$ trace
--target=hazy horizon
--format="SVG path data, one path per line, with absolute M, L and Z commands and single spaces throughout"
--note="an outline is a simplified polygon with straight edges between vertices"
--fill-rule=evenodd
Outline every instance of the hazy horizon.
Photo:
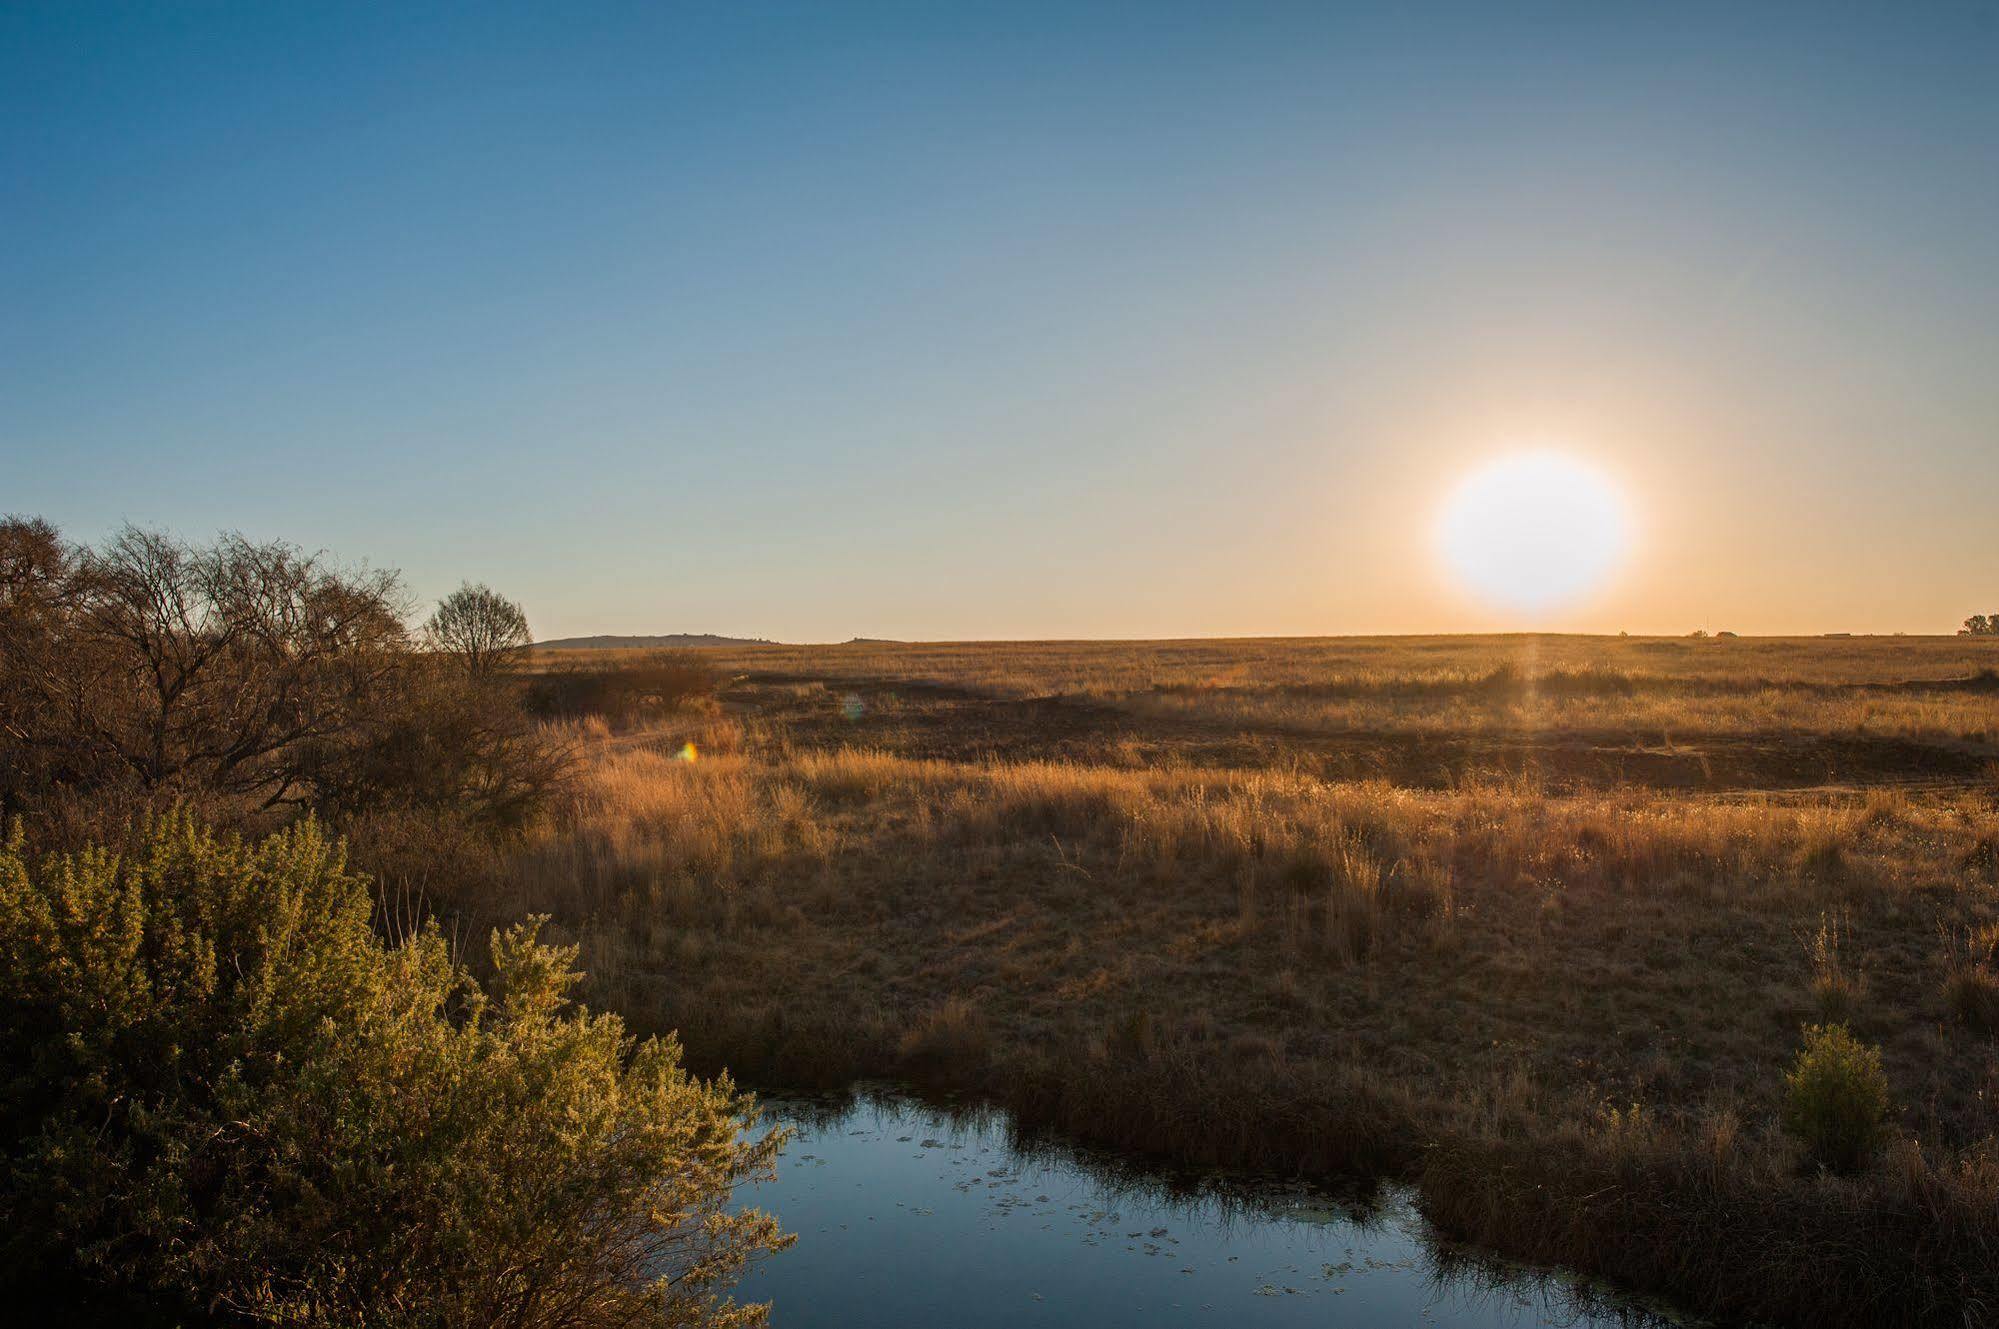
M 1081 644 L 1096 645 L 1279 641 L 1286 642 L 1550 637 L 1588 639 L 1693 639 L 1697 633 L 1590 632 L 1529 629 L 1498 629 L 1484 632 L 1452 631 L 1431 633 L 1207 634 L 1155 637 L 1053 637 L 889 638 L 866 634 L 816 640 L 770 638 L 748 633 L 689 631 L 613 633 L 580 632 L 556 638 L 536 636 L 535 648 L 559 647 L 571 642 L 588 642 L 615 639 L 645 643 L 650 639 L 707 638 L 747 646 L 813 647 L 876 644 L 891 646 Z M 1957 631 L 1938 633 L 1856 633 L 1834 630 L 1818 633 L 1740 633 L 1721 628 L 1721 637 L 1757 641 L 1869 640 L 1901 638 L 1914 639 L 1964 639 L 1982 651 L 1986 638 L 1970 638 Z M 1718 633 L 1701 629 L 1712 640 Z
M 1403 7 L 1384 14 L 1295 6 L 411 7 L 18 5 L 0 20 L 0 510 L 44 515 L 83 540 L 130 521 L 203 538 L 226 528 L 401 569 L 420 598 L 482 580 L 524 603 L 537 638 L 697 631 L 794 641 L 1114 639 L 1540 630 L 1687 634 L 1950 633 L 1967 614 L 1998 609 L 1992 514 L 1999 473 L 1999 9 L 1992 6 Z M 1574 455 L 1603 474 L 1629 508 L 1628 545 L 1586 592 L 1530 613 L 1474 593 L 1439 560 L 1438 516 L 1459 479 L 1488 459 L 1542 447 Z

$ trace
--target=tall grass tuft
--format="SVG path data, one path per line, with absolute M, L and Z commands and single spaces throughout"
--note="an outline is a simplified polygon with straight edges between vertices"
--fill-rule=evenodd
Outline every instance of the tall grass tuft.
M 1348 836 L 1338 845 L 1331 859 L 1332 872 L 1326 897 L 1325 940 L 1328 951 L 1343 962 L 1365 957 L 1383 932 L 1383 864 L 1358 837 Z
M 1849 1025 L 1858 1014 L 1865 985 L 1864 977 L 1847 964 L 1843 951 L 1851 927 L 1843 913 L 1822 912 L 1815 930 L 1803 937 L 1812 973 L 1810 986 L 1822 1023 Z
M 1942 993 L 1946 1007 L 1957 1021 L 1978 1033 L 1999 1033 L 1999 923 L 1944 931 L 1945 976 Z

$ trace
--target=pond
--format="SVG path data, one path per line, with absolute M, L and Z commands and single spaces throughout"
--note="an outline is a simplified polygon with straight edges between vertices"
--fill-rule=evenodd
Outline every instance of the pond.
M 756 1266 L 740 1285 L 738 1299 L 774 1302 L 773 1323 L 783 1329 L 865 1326 L 1242 1326 L 1431 1326 L 1452 1329 L 1537 1325 L 1624 1326 L 1684 1323 L 1571 1278 L 1501 1265 L 1439 1242 L 1399 1191 L 1343 1196 L 1310 1187 L 1137 1172 L 1111 1157 L 1053 1146 L 1017 1147 L 1001 1115 L 946 1114 L 890 1093 L 831 1103 L 766 1099 L 767 1113 L 795 1130 L 776 1181 L 745 1189 L 743 1201 L 777 1213 L 798 1244 Z

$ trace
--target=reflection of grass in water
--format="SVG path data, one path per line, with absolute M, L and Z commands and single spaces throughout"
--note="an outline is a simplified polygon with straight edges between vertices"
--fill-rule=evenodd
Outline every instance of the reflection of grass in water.
M 1236 1170 L 1186 1169 L 1076 1144 L 1048 1131 L 1022 1131 L 1011 1116 L 986 1104 L 947 1096 L 924 1096 L 896 1086 L 865 1083 L 837 1093 L 767 1096 L 762 1103 L 771 1118 L 837 1139 L 850 1135 L 858 1117 L 867 1115 L 864 1132 L 879 1142 L 975 1151 L 970 1175 L 955 1183 L 938 1178 L 961 1192 L 998 1180 L 1010 1188 L 989 1200 L 997 1209 L 1022 1208 L 1056 1201 L 1028 1193 L 1055 1177 L 1080 1177 L 1091 1189 L 1088 1208 L 1070 1216 L 1091 1229 L 1083 1245 L 1121 1245 L 1130 1238 L 1146 1253 L 1160 1253 L 1145 1237 L 1165 1241 L 1164 1227 L 1140 1234 L 1116 1231 L 1125 1223 L 1165 1218 L 1225 1239 L 1249 1235 L 1271 1224 L 1348 1229 L 1358 1243 L 1399 1232 L 1409 1238 L 1412 1256 L 1385 1260 L 1368 1253 L 1320 1264 L 1316 1280 L 1335 1285 L 1378 1270 L 1421 1272 L 1435 1301 L 1447 1299 L 1466 1307 L 1532 1305 L 1543 1323 L 1566 1324 L 1591 1320 L 1644 1329 L 1681 1322 L 1613 1287 L 1570 1273 L 1531 1266 L 1441 1238 L 1418 1217 L 1406 1191 L 1367 1181 L 1327 1187 Z M 988 1149 L 1008 1156 L 999 1169 L 984 1166 Z M 1136 1221 L 1125 1210 L 1148 1213 Z
M 981 1142 L 1008 1153 L 1024 1167 L 1079 1174 L 1108 1205 L 1138 1204 L 1229 1231 L 1235 1224 L 1279 1219 L 1303 1223 L 1346 1224 L 1362 1235 L 1377 1233 L 1399 1214 L 1395 1191 L 1377 1179 L 1356 1178 L 1321 1186 L 1248 1170 L 1176 1166 L 1168 1159 L 1139 1157 L 1076 1142 L 1053 1130 L 1024 1128 L 1013 1115 L 985 1100 L 923 1091 L 921 1087 L 862 1082 L 847 1089 L 811 1094 L 774 1093 L 758 1097 L 766 1116 L 817 1133 L 837 1132 L 859 1113 L 871 1113 L 876 1131 L 903 1130 L 911 1147 L 931 1146 L 938 1131 L 948 1134 L 950 1147 Z
M 1538 1325 L 1572 1325 L 1584 1322 L 1619 1325 L 1626 1329 L 1671 1329 L 1708 1323 L 1679 1313 L 1664 1304 L 1636 1296 L 1609 1283 L 1567 1270 L 1551 1270 L 1510 1260 L 1485 1249 L 1443 1239 L 1427 1232 L 1420 1249 L 1433 1301 L 1448 1300 L 1472 1310 L 1494 1307 L 1529 1310 Z

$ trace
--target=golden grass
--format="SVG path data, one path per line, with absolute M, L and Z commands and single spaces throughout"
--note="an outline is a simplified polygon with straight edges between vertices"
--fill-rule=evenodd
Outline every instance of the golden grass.
M 1113 696 L 1164 688 L 1266 688 L 1296 686 L 1392 687 L 1464 685 L 1508 666 L 1524 675 L 1595 672 L 1688 682 L 1745 680 L 1832 685 L 1964 678 L 1999 666 L 1999 640 L 1963 637 L 1745 638 L 1708 639 L 1504 634 L 1481 636 L 885 643 L 702 649 L 698 656 L 721 672 L 801 675 L 814 680 L 848 681 L 917 680 L 1019 695 Z M 569 661 L 600 666 L 625 652 L 537 651 L 543 667 Z
M 1884 791 L 1863 802 L 1783 804 L 1700 801 L 1635 789 L 1559 797 L 1499 781 L 1435 791 L 1254 770 L 1126 770 L 1042 762 L 947 763 L 853 750 L 679 761 L 668 744 L 601 748 L 563 820 L 513 861 L 499 912 L 550 909 L 592 936 L 592 970 L 644 988 L 649 982 L 765 1007 L 775 999 L 859 1009 L 898 1025 L 947 1000 L 975 1000 L 1004 1025 L 1075 1026 L 1098 1038 L 1142 1007 L 1161 1025 L 1274 1036 L 1292 1056 L 1368 1041 L 1394 1062 L 1435 1060 L 1440 1036 L 1466 1060 L 1425 1073 L 1457 1085 L 1468 1066 L 1521 1064 L 1480 1042 L 1492 1029 L 1516 1030 L 1526 1058 L 1587 1099 L 1638 1092 L 1689 1112 L 1713 1074 L 1748 1094 L 1801 1017 L 1851 1012 L 1878 989 L 1911 1079 L 1938 1081 L 1939 1042 L 1924 1029 L 1942 1014 L 1938 928 L 1984 926 L 1996 909 L 1991 878 L 1965 871 L 1999 830 L 1999 817 L 1984 796 L 1912 797 Z M 1987 1081 L 1966 1057 L 1931 1095 L 1929 1128 L 1961 1140 Z M 1332 1030 L 1322 1021 L 1368 999 L 1381 1027 Z M 1667 1066 L 1675 1043 L 1702 1049 L 1700 1065 Z M 1595 1068 L 1582 1079 L 1559 1059 L 1578 1055 Z
M 1778 803 L 1698 800 L 1640 788 L 1553 796 L 1524 781 L 1427 790 L 1255 769 L 1121 769 L 1050 762 L 944 762 L 855 749 L 678 760 L 678 732 L 650 741 L 602 740 L 565 815 L 484 884 L 488 908 L 553 912 L 582 939 L 599 995 L 642 1021 L 678 1027 L 697 1061 L 780 1083 L 838 1084 L 862 1074 L 975 1092 L 1008 1104 L 1028 1122 L 1189 1161 L 1408 1175 L 1438 1222 L 1505 1250 L 1597 1268 L 1717 1312 L 1864 1324 L 1917 1296 L 1933 1320 L 1990 1291 L 1971 1262 L 1993 1251 L 1992 1101 L 1999 1085 L 1982 994 L 1999 907 L 1988 847 L 1999 841 L 1999 810 L 1983 792 Z M 1802 1023 L 1833 1012 L 1883 1048 L 1906 1146 L 1858 1181 L 1814 1180 L 1775 1127 L 1782 1074 Z
M 1408 698 L 1379 694 L 1343 697 L 1313 697 L 1273 691 L 1227 692 L 1208 690 L 1136 694 L 1119 702 L 1139 715 L 1194 718 L 1247 727 L 1277 727 L 1305 733 L 1394 732 L 1449 734 L 1488 732 L 1616 731 L 1670 743 L 1674 737 L 1714 734 L 1796 734 L 1882 736 L 1983 743 L 1999 740 L 1999 691 L 1907 695 L 1776 687 L 1721 693 L 1689 691 L 1673 679 L 1635 686 L 1630 693 L 1587 695 L 1536 694 L 1530 687 L 1506 696 L 1476 692 Z
M 1900 786 L 1899 751 L 1843 789 L 1711 796 L 1638 784 L 1481 776 L 1466 768 L 1426 785 L 1327 777 L 1289 741 L 1176 746 L 1169 727 L 1188 715 L 1224 726 L 1327 724 L 1455 736 L 1481 725 L 1654 726 L 1673 734 L 1745 730 L 1776 745 L 1864 730 L 1952 743 L 1978 741 L 1990 690 L 1896 690 L 1880 684 L 1971 677 L 1999 652 L 1957 639 L 1698 643 L 1545 638 L 774 649 L 715 654 L 748 673 L 721 714 L 688 713 L 651 732 L 576 727 L 590 758 L 569 803 L 523 847 L 432 893 L 463 914 L 550 912 L 583 942 L 598 996 L 640 1022 L 679 1028 L 695 1063 L 789 1086 L 885 1075 L 1004 1102 L 1026 1122 L 1188 1162 L 1404 1175 L 1448 1229 L 1519 1254 L 1601 1270 L 1712 1313 L 1827 1323 L 1960 1322 L 1999 1301 L 1999 1169 L 1992 1140 L 1999 1092 L 1999 785 Z M 1880 1048 L 1895 1099 L 1894 1148 L 1860 1178 L 1815 1178 L 1775 1124 L 1800 1025 L 1832 1018 Z M 1053 692 L 1123 717 L 1110 728 L 1063 728 L 1071 713 L 1005 701 Z M 977 692 L 965 706 L 885 686 L 918 678 Z M 866 689 L 866 719 L 848 717 L 848 689 Z

